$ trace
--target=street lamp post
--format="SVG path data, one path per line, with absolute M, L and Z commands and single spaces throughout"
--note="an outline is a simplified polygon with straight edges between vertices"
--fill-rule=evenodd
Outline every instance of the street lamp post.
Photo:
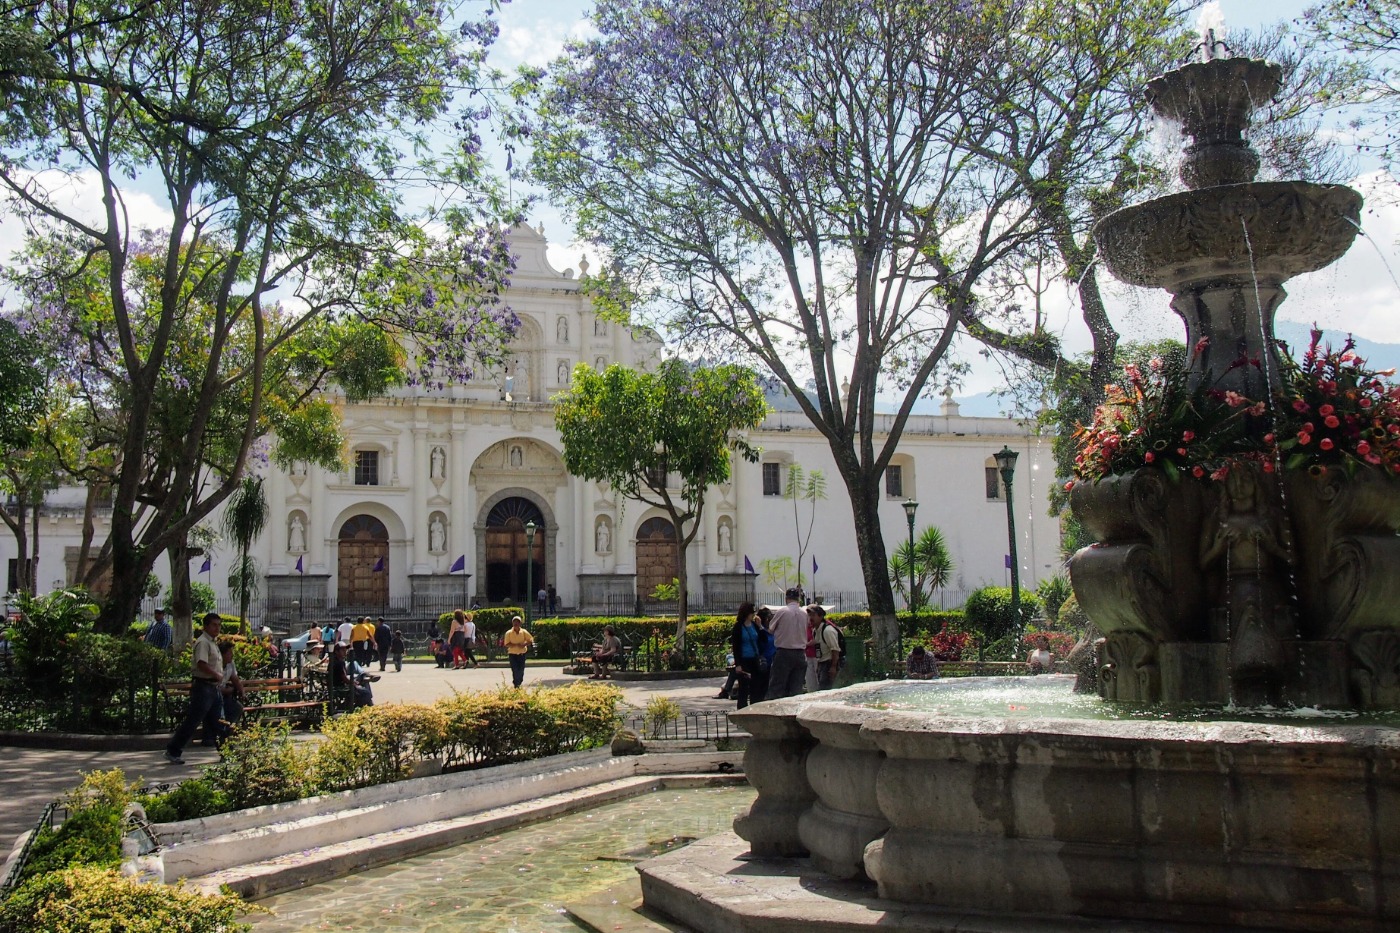
M 1021 623 L 1019 573 L 1014 518 L 1013 495 L 1013 480 L 1018 453 L 1005 444 L 1003 449 L 994 455 L 1005 488 L 1009 543 L 1010 581 L 1012 596 L 1012 605 L 1013 615 L 1018 631 Z
M 531 618 L 530 608 L 533 597 L 533 564 L 534 552 L 533 548 L 537 527 L 531 519 L 525 526 L 525 531 L 527 543 L 527 591 L 525 596 L 524 605 L 525 623 L 529 625 Z
M 911 619 L 911 632 L 914 628 L 916 619 L 915 607 L 915 515 L 918 505 L 916 500 L 908 498 L 902 504 L 907 519 L 909 539 L 908 572 L 909 579 L 908 600 Z M 901 629 L 898 648 L 899 657 L 903 658 L 902 635 Z

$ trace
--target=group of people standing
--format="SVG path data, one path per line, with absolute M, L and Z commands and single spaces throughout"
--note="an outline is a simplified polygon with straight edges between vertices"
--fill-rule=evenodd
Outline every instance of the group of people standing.
M 362 668 L 366 669 L 377 659 L 381 673 L 385 671 L 391 658 L 397 671 L 402 671 L 402 660 L 406 650 L 402 632 L 385 622 L 382 617 L 377 620 L 367 616 L 357 621 L 345 616 L 338 625 L 313 623 L 308 631 L 307 652 L 314 658 L 322 658 L 326 653 L 327 642 L 331 647 L 331 654 L 338 645 L 346 645 L 348 655 Z
M 785 605 L 774 610 L 747 602 L 740 605 L 730 637 L 730 645 L 734 660 L 729 679 L 717 698 L 736 700 L 739 708 L 767 699 L 779 699 L 810 691 L 830 689 L 835 683 L 842 661 L 842 632 L 827 616 L 825 608 L 816 603 L 803 607 L 801 590 L 793 586 L 785 592 Z

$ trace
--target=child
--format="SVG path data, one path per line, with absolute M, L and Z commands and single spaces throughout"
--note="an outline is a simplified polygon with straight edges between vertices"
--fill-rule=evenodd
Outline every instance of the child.
M 405 647 L 401 630 L 394 629 L 390 643 L 390 650 L 395 668 L 396 672 L 401 672 L 402 668 L 403 656 L 405 652 Z

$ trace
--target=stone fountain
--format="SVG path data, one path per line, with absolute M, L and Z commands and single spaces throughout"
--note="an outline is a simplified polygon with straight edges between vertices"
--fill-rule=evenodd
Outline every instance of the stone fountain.
M 1340 468 L 1267 474 L 1258 468 L 1235 471 L 1226 482 L 1171 481 L 1157 468 L 1075 486 L 1070 507 L 1097 544 L 1074 555 L 1070 573 L 1080 604 L 1105 634 L 1099 690 L 1107 698 L 1145 702 L 1261 703 L 1364 708 L 1400 706 L 1400 483 L 1369 470 L 1349 476 Z M 1259 400 L 1277 395 L 1281 368 L 1273 321 L 1289 277 L 1326 267 L 1346 252 L 1357 233 L 1362 196 L 1347 187 L 1296 182 L 1255 182 L 1260 160 L 1243 137 L 1251 111 L 1278 91 L 1279 66 L 1244 58 L 1215 58 L 1186 65 L 1149 83 L 1146 96 L 1160 115 L 1176 121 L 1192 139 L 1179 174 L 1189 190 L 1120 210 L 1104 219 L 1095 231 L 1102 262 L 1118 278 L 1132 284 L 1166 289 L 1186 327 L 1190 389 L 1204 384 Z M 1271 428 L 1263 420 L 1252 428 L 1262 434 Z
M 1235 722 L 1228 706 L 1212 721 L 1104 721 L 1017 717 L 1015 701 L 981 715 L 932 715 L 889 702 L 888 685 L 860 685 L 839 691 L 759 704 L 733 715 L 752 734 L 744 769 L 760 795 L 734 832 L 641 867 L 646 902 L 706 931 L 816 929 L 953 930 L 1095 929 L 1116 930 L 1219 929 L 1365 931 L 1400 930 L 1400 729 L 1339 719 Z M 1110 700 L 1223 704 L 1240 699 L 1349 708 L 1400 707 L 1400 497 L 1389 480 L 1333 470 L 1268 482 L 1263 471 L 1235 470 L 1229 483 L 1172 482 L 1154 469 L 1074 488 L 1071 506 L 1099 543 L 1075 556 L 1071 576 L 1081 605 L 1106 635 L 1100 690 Z M 1343 254 L 1356 234 L 1361 198 L 1347 187 L 1253 181 L 1260 162 L 1243 137 L 1250 112 L 1278 90 L 1279 69 L 1262 61 L 1206 57 L 1151 82 L 1148 99 L 1193 138 L 1181 173 L 1189 190 L 1115 212 L 1095 231 L 1104 263 L 1121 280 L 1168 289 L 1187 329 L 1191 377 L 1263 399 L 1278 377 L 1272 322 L 1287 278 L 1323 267 Z M 912 696 L 952 685 L 902 684 Z M 1260 365 L 1230 366 L 1243 355 Z

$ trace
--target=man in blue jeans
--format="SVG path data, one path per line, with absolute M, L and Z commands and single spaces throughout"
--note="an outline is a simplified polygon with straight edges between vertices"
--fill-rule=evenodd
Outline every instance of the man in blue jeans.
M 217 641 L 221 621 L 218 613 L 210 612 L 203 618 L 203 632 L 194 642 L 192 680 L 188 708 L 185 718 L 172 736 L 164 752 L 165 761 L 172 764 L 184 764 L 181 751 L 213 710 L 216 715 L 222 711 L 221 687 L 223 666 Z

